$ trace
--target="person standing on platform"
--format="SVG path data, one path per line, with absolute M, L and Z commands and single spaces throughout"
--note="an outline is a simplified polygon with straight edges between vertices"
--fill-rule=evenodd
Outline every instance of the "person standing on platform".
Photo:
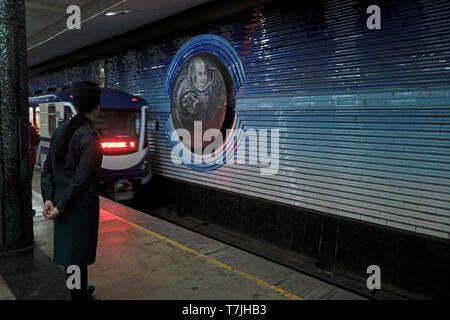
M 34 167 L 36 163 L 37 158 L 36 154 L 36 150 L 35 148 L 39 145 L 40 141 L 40 137 L 35 128 L 31 122 L 29 122 L 28 130 L 29 136 L 29 146 L 30 162 L 32 174 L 33 176 Z
M 28 148 L 30 159 L 31 174 L 30 177 L 30 184 L 32 184 L 34 171 L 34 167 L 36 163 L 37 157 L 35 148 L 39 145 L 40 141 L 40 137 L 35 128 L 31 122 L 29 122 L 28 129 L 29 140 L 28 144 Z M 33 208 L 32 211 L 34 216 L 36 212 Z
M 88 81 L 82 81 L 73 84 L 71 90 L 77 114 L 71 121 L 62 124 L 52 135 L 50 145 L 50 150 L 44 165 L 41 177 L 41 186 L 44 203 L 44 217 L 54 220 L 54 262 L 65 267 L 66 277 L 72 277 L 70 266 L 78 266 L 80 273 L 80 288 L 70 290 L 72 300 L 90 299 L 96 288 L 87 285 L 88 281 L 87 266 L 95 263 L 98 236 L 99 218 L 99 199 L 100 169 L 102 161 L 102 152 L 99 135 L 95 128 L 94 123 L 100 112 L 100 101 L 101 91 L 96 83 Z

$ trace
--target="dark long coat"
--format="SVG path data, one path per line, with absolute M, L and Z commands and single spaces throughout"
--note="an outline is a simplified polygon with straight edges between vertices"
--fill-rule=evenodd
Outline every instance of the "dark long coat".
M 54 219 L 54 260 L 56 264 L 67 266 L 72 265 L 85 266 L 95 263 L 97 244 L 99 220 L 99 199 L 98 190 L 102 155 L 99 137 L 92 121 L 88 120 L 86 124 L 76 129 L 68 143 L 64 164 L 60 164 L 56 160 L 57 146 L 63 131 L 68 123 L 63 124 L 52 134 L 49 153 L 45 162 L 41 178 L 41 188 L 44 202 L 50 199 L 62 212 Z

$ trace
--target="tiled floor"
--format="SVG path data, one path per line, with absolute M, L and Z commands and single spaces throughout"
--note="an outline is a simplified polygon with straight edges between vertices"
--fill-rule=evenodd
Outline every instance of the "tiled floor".
M 43 203 L 42 198 L 40 194 L 34 190 L 32 190 L 33 195 L 32 196 L 32 204 L 33 208 L 35 211 L 35 215 L 38 216 L 42 216 L 43 214 Z
M 96 297 L 100 299 L 200 299 L 289 299 L 295 297 L 314 299 L 361 299 L 361 297 L 299 273 L 243 251 L 140 212 L 102 198 L 101 203 L 101 219 L 96 263 L 89 267 L 90 282 L 96 286 Z M 52 256 L 52 222 L 40 217 L 35 217 L 35 236 L 42 250 L 50 257 Z

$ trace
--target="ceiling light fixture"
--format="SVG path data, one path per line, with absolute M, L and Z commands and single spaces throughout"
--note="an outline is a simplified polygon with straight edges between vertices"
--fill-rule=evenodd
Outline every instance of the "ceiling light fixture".
M 105 16 L 114 16 L 126 14 L 130 12 L 130 10 L 124 10 L 122 11 L 110 11 L 106 13 L 105 12 Z

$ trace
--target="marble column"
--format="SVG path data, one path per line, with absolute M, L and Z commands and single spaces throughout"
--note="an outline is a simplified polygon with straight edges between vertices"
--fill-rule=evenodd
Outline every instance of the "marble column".
M 0 251 L 7 251 L 27 247 L 33 243 L 33 222 L 31 200 L 31 169 L 29 164 L 28 141 L 28 93 L 25 9 L 24 0 L 0 0 Z

